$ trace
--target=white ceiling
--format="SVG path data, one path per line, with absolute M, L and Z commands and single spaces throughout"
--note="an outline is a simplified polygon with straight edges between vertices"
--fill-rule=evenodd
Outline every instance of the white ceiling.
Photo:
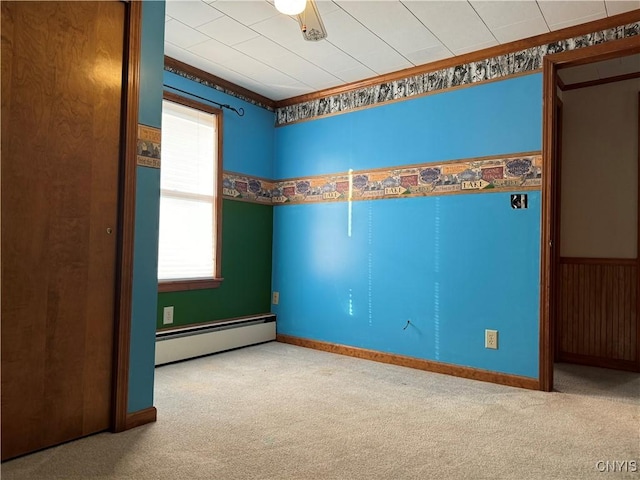
M 279 100 L 423 64 L 640 8 L 640 0 L 572 0 L 568 1 L 552 0 L 453 0 L 443 1 L 421 0 L 316 0 L 329 37 L 318 42 L 304 41 L 296 19 L 279 13 L 270 0 L 166 0 L 165 54 L 274 100 Z

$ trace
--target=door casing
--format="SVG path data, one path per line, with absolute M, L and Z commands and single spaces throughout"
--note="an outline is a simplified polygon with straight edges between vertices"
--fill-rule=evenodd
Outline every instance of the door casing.
M 555 290 L 557 274 L 555 266 L 556 249 L 559 248 L 557 231 L 558 227 L 558 191 L 557 187 L 558 167 L 554 151 L 557 140 L 557 90 L 559 69 L 597 62 L 614 58 L 640 53 L 640 44 L 637 38 L 634 37 L 546 56 L 543 61 L 543 167 L 541 245 L 541 276 L 539 346 L 539 383 L 541 391 L 552 391 L 553 383 L 555 315 Z M 640 331 L 637 342 L 640 342 Z M 640 295 L 640 285 L 638 291 Z

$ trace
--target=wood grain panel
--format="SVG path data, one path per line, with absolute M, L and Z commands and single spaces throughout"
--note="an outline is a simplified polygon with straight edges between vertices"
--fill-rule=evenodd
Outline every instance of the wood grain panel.
M 116 268 L 117 236 L 106 231 L 117 226 L 118 210 L 122 74 L 125 3 L 115 2 L 2 2 L 2 28 L 3 86 L 10 83 L 10 89 L 2 91 L 2 223 L 2 455 L 5 459 L 107 429 L 111 419 L 115 274 Z
M 559 290 L 557 310 L 558 327 L 557 334 L 557 350 L 559 354 L 558 361 L 575 361 L 592 365 L 607 367 L 615 365 L 634 365 L 637 370 L 640 366 L 637 362 L 637 293 L 638 269 L 635 258 L 632 262 L 625 259 L 587 259 L 583 262 L 576 258 L 561 258 L 559 266 Z
M 123 122 L 121 104 L 124 45 L 124 37 L 117 36 L 124 30 L 125 9 L 112 6 L 106 10 L 107 3 L 102 2 L 97 9 L 99 20 L 96 25 L 95 42 L 94 72 L 91 93 L 95 100 L 91 108 L 93 118 L 98 120 L 93 123 L 90 136 L 93 140 L 93 148 L 101 152 L 100 160 L 93 160 L 87 183 L 91 199 L 90 212 L 91 223 L 88 234 L 88 257 L 93 260 L 88 264 L 87 281 L 88 289 L 84 316 L 87 320 L 87 329 L 85 333 L 85 344 L 91 347 L 85 351 L 83 423 L 83 434 L 104 430 L 110 426 L 111 418 L 113 375 L 113 352 L 114 332 L 116 273 L 116 254 L 118 243 L 118 191 L 113 189 L 118 183 L 120 167 L 120 143 L 113 140 L 120 138 L 120 127 Z M 105 291 L 113 292 L 107 303 L 105 297 Z

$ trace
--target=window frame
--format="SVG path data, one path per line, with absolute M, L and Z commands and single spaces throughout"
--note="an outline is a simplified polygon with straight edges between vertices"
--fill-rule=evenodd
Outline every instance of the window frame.
M 214 232 L 214 276 L 209 278 L 191 278 L 162 280 L 158 279 L 158 293 L 218 288 L 224 280 L 221 275 L 222 241 L 222 214 L 223 146 L 223 110 L 171 92 L 164 91 L 162 99 L 211 114 L 216 115 L 216 157 L 214 161 L 215 197 L 213 207 L 213 211 L 215 227 Z

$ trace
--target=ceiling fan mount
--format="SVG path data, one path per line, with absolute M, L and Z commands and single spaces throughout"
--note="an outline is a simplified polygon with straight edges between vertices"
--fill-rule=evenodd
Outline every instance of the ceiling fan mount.
M 315 0 L 275 0 L 275 6 L 278 11 L 289 16 L 296 17 L 304 39 L 308 41 L 318 41 L 327 38 L 327 33 L 319 13 Z
M 315 0 L 306 0 L 306 4 L 305 8 L 301 13 L 296 16 L 304 39 L 308 41 L 317 41 L 325 39 L 328 35 L 321 18 Z

